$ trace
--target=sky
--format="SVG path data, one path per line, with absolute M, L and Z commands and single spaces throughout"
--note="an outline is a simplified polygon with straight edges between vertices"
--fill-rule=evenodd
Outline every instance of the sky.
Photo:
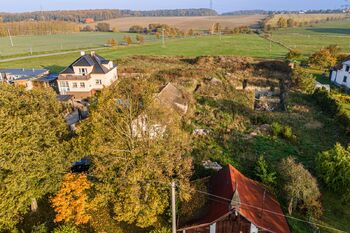
M 210 8 L 209 0 L 138 0 L 0 0 L 0 12 L 22 12 L 31 11 L 50 10 L 84 9 L 110 9 L 114 8 L 121 9 L 144 10 L 161 9 L 192 8 Z M 316 9 L 333 9 L 338 8 L 347 3 L 347 0 L 213 0 L 213 8 L 219 12 L 226 12 L 240 10 L 258 9 L 269 10 L 293 10 Z

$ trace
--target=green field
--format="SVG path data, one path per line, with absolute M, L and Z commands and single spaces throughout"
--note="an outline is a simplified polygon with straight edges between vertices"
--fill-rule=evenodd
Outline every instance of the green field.
M 131 35 L 134 41 L 136 34 L 120 33 L 98 32 L 79 32 L 81 33 L 58 34 L 53 35 L 33 36 L 16 36 L 12 37 L 14 45 L 14 47 L 11 46 L 10 37 L 0 37 L 0 56 L 9 56 L 19 54 L 29 54 L 32 49 L 32 53 L 38 53 L 51 51 L 68 50 L 74 50 L 82 48 L 93 48 L 100 47 L 104 46 L 109 39 L 113 38 L 120 42 L 123 40 L 124 35 Z M 146 36 L 146 39 L 149 40 L 154 39 L 154 36 Z
M 323 47 L 325 47 L 331 44 L 336 44 L 342 47 L 344 53 L 350 53 L 350 19 L 345 19 L 347 20 L 336 21 L 319 24 L 312 26 L 300 28 L 291 28 L 281 29 L 272 32 L 272 39 L 279 41 L 291 48 L 300 50 L 307 55 Z
M 247 56 L 261 58 L 281 58 L 287 53 L 287 49 L 273 43 L 270 51 L 270 43 L 266 40 L 254 34 L 238 34 L 240 35 L 224 36 L 221 39 L 217 36 L 206 36 L 194 38 L 176 39 L 167 40 L 165 48 L 161 46 L 161 41 L 153 42 L 149 42 L 143 45 L 134 45 L 127 47 L 109 48 L 98 51 L 99 54 L 109 59 L 116 59 L 120 57 L 135 55 L 142 55 L 187 56 L 216 55 L 226 55 Z M 57 72 L 64 67 L 68 65 L 78 57 L 80 53 L 71 53 L 73 54 L 58 55 L 46 57 L 21 60 L 4 63 L 0 63 L 0 68 L 10 67 L 13 68 L 17 67 L 22 68 L 49 68 L 52 72 Z

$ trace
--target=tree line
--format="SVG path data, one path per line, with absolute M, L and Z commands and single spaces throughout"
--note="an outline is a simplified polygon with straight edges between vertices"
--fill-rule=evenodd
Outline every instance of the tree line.
M 112 19 L 120 17 L 135 16 L 140 16 L 144 17 L 149 16 L 207 16 L 218 15 L 218 13 L 214 10 L 203 8 L 199 9 L 185 9 L 163 10 L 140 11 L 126 10 L 113 9 L 89 10 L 77 10 L 55 11 L 42 11 L 19 13 L 0 13 L 0 16 L 4 22 L 14 22 L 30 20 L 40 21 L 47 20 L 58 20 L 76 22 L 84 22 L 86 18 L 91 18 L 96 21 L 100 21 Z
M 295 17 L 295 15 L 291 16 L 286 15 L 286 16 L 282 15 L 278 16 L 279 15 L 271 16 L 262 21 L 262 25 L 265 30 L 268 31 L 278 28 L 299 27 L 305 26 L 322 23 L 331 21 L 335 21 L 340 20 L 345 18 L 346 16 L 345 14 L 341 14 L 317 15 L 306 15 L 300 14 L 299 17 Z
M 0 37 L 12 35 L 42 35 L 55 34 L 71 32 L 79 32 L 80 30 L 79 25 L 71 22 L 59 21 L 26 21 L 24 22 L 16 22 L 0 23 Z

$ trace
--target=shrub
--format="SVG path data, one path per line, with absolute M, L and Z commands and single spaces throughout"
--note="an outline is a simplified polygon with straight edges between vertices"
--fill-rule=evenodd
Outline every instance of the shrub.
M 293 134 L 292 128 L 288 126 L 285 126 L 282 133 L 282 137 L 290 141 L 293 141 L 295 136 Z
M 297 67 L 297 68 L 293 70 L 292 77 L 292 84 L 294 88 L 302 92 L 307 93 L 313 93 L 313 92 L 315 88 L 316 81 L 315 77 L 311 74 L 307 72 L 302 68 L 301 67 Z
M 319 217 L 322 213 L 322 207 L 320 201 L 321 193 L 320 193 L 316 179 L 312 176 L 308 170 L 304 168 L 302 164 L 297 163 L 291 156 L 287 158 L 283 159 L 280 165 L 280 175 L 282 183 L 283 196 L 285 197 L 288 202 L 288 210 L 290 215 L 296 208 L 302 211 L 306 211 L 310 215 L 314 217 Z
M 170 228 L 163 227 L 161 228 L 152 230 L 148 233 L 171 233 L 171 229 Z
M 57 228 L 55 228 L 53 233 L 79 233 L 79 232 L 76 226 L 74 225 L 68 224 L 70 225 L 62 225 Z
M 344 199 L 349 200 L 350 198 L 350 145 L 349 143 L 348 148 L 344 148 L 341 144 L 337 143 L 331 150 L 325 151 L 319 154 L 317 161 L 317 170 L 320 177 L 327 187 L 333 191 L 338 192 L 342 194 Z
M 337 62 L 337 57 L 328 49 L 321 49 L 320 51 L 316 52 L 310 56 L 309 60 L 309 64 L 316 67 L 323 69 L 328 69 L 334 66 Z
M 347 132 L 350 132 L 350 114 L 348 110 L 343 106 L 334 98 L 333 98 L 331 94 L 326 91 L 317 89 L 314 93 L 313 97 L 322 110 L 322 111 L 326 112 L 337 119 L 338 121 L 344 128 Z
M 287 53 L 286 59 L 290 61 L 296 60 L 300 58 L 301 58 L 302 54 L 301 51 L 295 49 L 291 49 L 290 51 L 289 49 L 288 55 Z
M 294 142 L 296 140 L 296 136 L 294 134 L 293 136 L 293 131 L 291 127 L 287 126 L 284 126 L 276 122 L 274 122 L 271 126 L 272 136 L 276 137 L 280 137 L 289 141 Z
M 280 124 L 276 122 L 274 122 L 271 126 L 272 134 L 275 138 L 276 137 L 280 136 L 283 130 L 283 126 Z
M 44 224 L 39 224 L 41 225 L 34 226 L 31 231 L 31 233 L 45 233 L 49 232 L 49 231 L 46 225 Z
M 277 175 L 276 177 L 276 172 L 272 171 L 270 167 L 268 165 L 264 157 L 265 156 L 260 156 L 256 163 L 255 169 L 255 173 L 257 177 L 261 180 L 262 183 L 268 187 L 272 188 L 276 185 L 276 181 Z

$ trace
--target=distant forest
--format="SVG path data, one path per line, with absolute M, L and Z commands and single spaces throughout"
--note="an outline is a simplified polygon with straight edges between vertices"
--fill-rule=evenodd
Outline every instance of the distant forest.
M 80 10 L 58 11 L 39 11 L 35 12 L 15 13 L 0 13 L 0 21 L 7 22 L 13 22 L 33 20 L 38 21 L 43 21 L 54 20 L 74 22 L 84 22 L 84 20 L 88 18 L 92 18 L 96 21 L 100 21 L 112 19 L 120 17 L 124 17 L 139 16 L 143 17 L 150 16 L 209 16 L 218 15 L 218 13 L 214 10 L 202 8 L 200 9 L 186 9 L 164 10 L 141 11 L 125 10 L 112 9 L 92 10 Z
M 70 22 L 62 21 L 27 21 L 25 22 L 8 22 L 4 23 L 0 22 L 0 37 L 8 36 L 10 34 L 14 36 L 17 35 L 38 35 L 57 34 L 64 33 L 79 32 L 80 28 L 78 24 Z

